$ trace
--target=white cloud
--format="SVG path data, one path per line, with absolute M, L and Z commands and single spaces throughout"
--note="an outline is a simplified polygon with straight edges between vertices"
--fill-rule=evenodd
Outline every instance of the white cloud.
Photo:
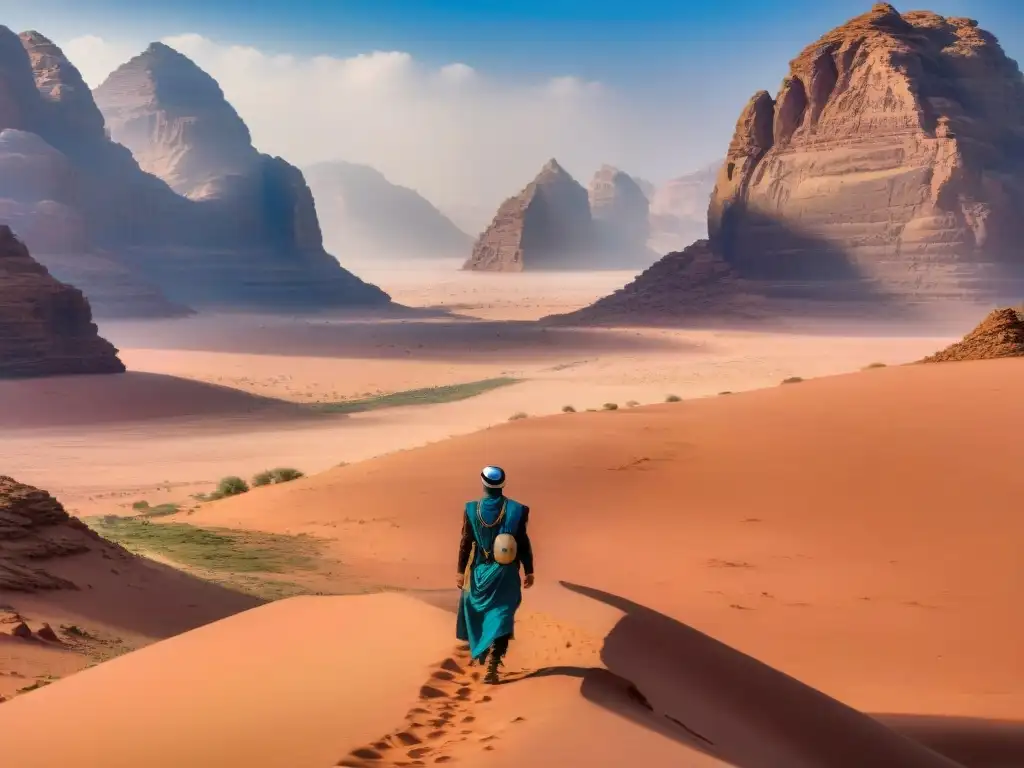
M 374 166 L 394 181 L 417 189 L 442 207 L 490 209 L 523 186 L 549 157 L 555 156 L 584 184 L 601 163 L 653 157 L 654 149 L 638 130 L 644 118 L 621 107 L 618 95 L 599 84 L 567 75 L 526 82 L 493 78 L 460 61 L 432 69 L 406 53 L 376 51 L 347 58 L 271 55 L 249 46 L 220 44 L 195 33 L 163 39 L 215 77 L 231 103 L 247 123 L 259 150 L 284 157 L 297 166 L 336 158 Z M 115 67 L 143 49 L 145 44 L 130 45 L 89 35 L 72 39 L 62 47 L 93 88 Z M 668 176 L 688 169 L 666 168 Z

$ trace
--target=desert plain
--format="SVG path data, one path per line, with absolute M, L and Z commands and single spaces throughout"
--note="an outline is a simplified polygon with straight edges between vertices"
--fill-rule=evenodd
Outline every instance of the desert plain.
M 622 274 L 487 276 L 456 272 L 440 280 L 407 270 L 371 276 L 405 306 L 453 310 L 452 317 L 310 319 L 234 315 L 102 324 L 130 371 L 125 375 L 0 382 L 5 404 L 2 464 L 11 476 L 52 492 L 68 509 L 145 557 L 82 555 L 59 566 L 85 589 L 4 597 L 11 612 L 32 627 L 63 627 L 60 643 L 10 641 L 1 646 L 4 749 L 23 765 L 55 765 L 74 753 L 88 765 L 411 765 L 453 761 L 474 765 L 950 765 L 1015 766 L 1023 753 L 1015 720 L 1024 708 L 1017 612 L 1020 475 L 1020 359 L 907 366 L 963 334 L 943 336 L 719 330 L 555 329 L 529 323 L 540 316 L 581 307 L 624 281 Z M 461 503 L 477 494 L 477 472 L 487 462 L 507 468 L 510 494 L 531 504 L 539 584 L 527 594 L 504 686 L 484 687 L 474 680 L 452 637 L 455 560 Z M 250 476 L 273 467 L 297 467 L 306 477 L 217 501 L 201 501 L 224 475 Z M 66 721 L 70 746 L 35 747 L 43 720 Z M 451 386 L 447 403 L 374 397 Z M 325 414 L 318 406 L 337 402 L 376 403 L 375 407 Z M 509 378 L 488 392 L 458 386 Z M 160 691 L 160 715 L 147 703 L 148 691 Z

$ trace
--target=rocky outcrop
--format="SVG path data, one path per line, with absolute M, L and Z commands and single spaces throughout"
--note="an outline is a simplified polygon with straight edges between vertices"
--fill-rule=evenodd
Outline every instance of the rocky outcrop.
M 699 240 L 681 251 L 668 254 L 635 278 L 630 284 L 586 307 L 574 312 L 545 318 L 545 323 L 553 325 L 603 325 L 614 326 L 675 324 L 724 317 L 735 320 L 756 318 L 763 315 L 763 300 L 750 292 L 744 280 L 712 251 L 707 240 Z
M 77 518 L 68 514 L 60 503 L 46 491 L 21 483 L 10 477 L 0 475 L 0 590 L 23 592 L 79 588 L 74 582 L 55 573 L 53 566 L 64 558 L 93 551 L 103 552 L 107 557 L 130 557 L 125 550 L 102 539 Z M 32 633 L 22 630 L 21 634 L 30 637 Z
M 993 311 L 974 329 L 960 341 L 924 359 L 919 362 L 942 362 L 978 360 L 1024 356 L 1024 323 L 1017 311 L 1011 308 L 1001 308 Z
M 368 166 L 342 162 L 325 162 L 304 169 L 304 174 L 315 199 L 317 210 L 322 216 L 325 243 L 333 252 L 354 258 L 450 258 L 463 254 L 472 243 L 472 238 L 464 232 L 427 200 L 414 190 L 391 183 L 378 171 Z
M 796 57 L 775 99 L 763 91 L 755 95 L 741 113 L 709 206 L 708 231 L 713 248 L 743 275 L 763 280 L 818 279 L 857 279 L 880 286 L 888 293 L 951 299 L 989 297 L 1018 292 L 1023 265 L 1019 247 L 1024 229 L 1024 81 L 1015 62 L 1006 57 L 995 38 L 968 18 L 945 18 L 925 10 L 900 14 L 890 4 L 878 3 L 870 11 L 827 33 Z
M 647 249 L 647 242 L 650 234 L 649 215 L 650 204 L 639 184 L 627 174 L 609 165 L 603 165 L 594 175 L 588 188 L 588 196 L 591 213 L 594 223 L 596 243 L 613 259 L 620 259 L 624 262 L 629 259 L 652 261 L 654 257 Z
M 659 253 L 681 250 L 698 239 L 707 239 L 707 215 L 710 198 L 714 190 L 718 168 L 717 164 L 675 178 L 652 190 L 650 197 L 650 248 Z
M 472 253 L 463 268 L 469 270 L 508 272 L 550 269 L 577 269 L 591 266 L 594 253 L 593 225 L 587 191 L 554 159 L 550 159 L 539 174 L 517 195 L 502 203 L 490 226 L 480 235 L 473 247 Z
M 96 325 L 92 321 L 91 308 L 81 291 L 58 281 L 41 265 L 31 257 L 26 247 L 14 235 L 8 226 L 0 224 L 0 378 L 27 377 L 74 374 L 117 373 L 125 370 L 114 347 L 99 335 Z
M 168 175 L 184 195 L 157 176 L 143 171 L 128 148 L 109 139 L 103 116 L 81 76 L 56 45 L 34 31 L 19 37 L 0 27 L 0 130 L 10 128 L 38 138 L 49 150 L 36 149 L 31 163 L 0 150 L 0 166 L 20 166 L 21 181 L 0 182 L 6 196 L 0 199 L 0 220 L 18 228 L 41 261 L 57 275 L 87 290 L 103 316 L 182 314 L 186 305 L 271 311 L 317 311 L 327 308 L 389 304 L 388 295 L 345 271 L 323 248 L 312 196 L 299 171 L 281 159 L 260 155 L 251 145 L 246 128 L 224 99 L 216 83 L 184 57 L 159 44 L 146 52 L 153 68 L 168 75 L 147 94 L 136 67 L 125 74 L 121 121 L 136 130 L 150 118 L 159 127 L 149 134 L 159 139 L 148 156 L 135 144 L 151 169 Z M 64 181 L 56 185 L 31 171 L 33 162 Z M 186 140 L 173 146 L 175 136 Z

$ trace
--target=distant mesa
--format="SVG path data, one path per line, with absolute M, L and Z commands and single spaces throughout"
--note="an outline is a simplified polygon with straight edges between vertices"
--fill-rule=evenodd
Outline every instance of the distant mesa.
M 92 318 L 90 305 L 80 290 L 59 282 L 40 264 L 31 257 L 28 250 L 7 225 L 0 225 L 0 378 L 19 378 L 77 374 L 121 373 L 126 370 L 113 346 L 100 336 Z
M 927 363 L 992 359 L 1010 357 L 1024 357 L 1024 321 L 1017 310 L 1010 308 L 1002 308 L 993 311 L 974 329 L 960 341 L 922 360 Z
M 313 194 L 323 225 L 324 240 L 328 248 L 342 257 L 387 259 L 454 258 L 463 255 L 474 240 L 415 190 L 394 184 L 374 168 L 365 165 L 336 161 L 316 164 L 304 169 L 305 177 Z
M 719 165 L 715 164 L 675 178 L 651 190 L 650 197 L 650 232 L 649 247 L 657 253 L 664 253 L 681 250 L 696 240 L 707 238 L 707 212 L 711 196 L 714 191 Z
M 387 294 L 344 271 L 324 249 L 312 197 L 300 172 L 282 160 L 261 155 L 251 147 L 247 130 L 224 100 L 216 83 L 181 55 L 158 43 L 117 71 L 102 88 L 100 103 L 115 102 L 114 119 L 107 121 L 79 73 L 57 46 L 35 31 L 18 36 L 0 26 L 0 167 L 6 172 L 0 186 L 0 222 L 11 225 L 55 275 L 82 288 L 92 298 L 99 316 L 161 316 L 189 314 L 188 306 L 276 311 L 298 311 L 389 304 Z M 153 173 L 144 172 L 129 148 L 110 139 L 126 125 L 130 143 Z M 150 147 L 141 141 L 139 125 L 150 120 Z
M 555 159 L 550 159 L 543 167 L 538 175 L 517 195 L 506 200 L 499 208 L 491 224 L 477 239 L 463 269 L 481 271 L 510 272 L 541 270 L 580 270 L 636 267 L 642 263 L 645 256 L 647 201 L 637 184 L 625 174 L 607 166 L 597 173 L 590 192 L 578 183 Z M 592 211 L 592 202 L 596 202 L 597 210 Z
M 1024 236 L 1024 78 L 993 37 L 971 20 L 918 11 L 901 14 L 884 2 L 823 36 L 794 59 L 776 97 L 758 91 L 742 110 L 708 207 L 709 258 L 721 259 L 730 303 L 753 298 L 777 315 L 796 305 L 806 315 L 858 311 L 902 316 L 946 303 L 1013 303 L 1024 293 L 1024 258 L 1019 246 Z M 662 268 L 649 270 L 613 302 L 602 301 L 576 316 L 598 323 L 601 307 L 628 314 L 627 303 L 643 314 L 658 305 L 677 320 L 720 311 L 712 302 L 691 307 L 663 292 L 687 295 L 685 285 L 658 283 Z M 664 208 L 654 200 L 652 222 Z M 678 265 L 679 253 L 664 257 Z

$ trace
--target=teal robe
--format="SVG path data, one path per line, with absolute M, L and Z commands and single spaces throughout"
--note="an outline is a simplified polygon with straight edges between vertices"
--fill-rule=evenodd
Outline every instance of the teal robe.
M 513 634 L 515 613 L 522 601 L 519 558 L 507 565 L 498 564 L 492 559 L 494 539 L 501 533 L 517 536 L 523 508 L 518 502 L 504 497 L 486 497 L 479 502 L 467 502 L 465 512 L 475 539 L 474 555 L 469 567 L 468 582 L 462 593 L 458 610 L 456 634 L 458 639 L 469 643 L 472 658 L 479 659 L 491 646 L 496 639 Z M 501 503 L 505 503 L 505 515 L 501 523 L 490 528 L 480 523 L 480 517 L 491 526 L 500 514 Z M 480 504 L 480 516 L 476 511 Z

